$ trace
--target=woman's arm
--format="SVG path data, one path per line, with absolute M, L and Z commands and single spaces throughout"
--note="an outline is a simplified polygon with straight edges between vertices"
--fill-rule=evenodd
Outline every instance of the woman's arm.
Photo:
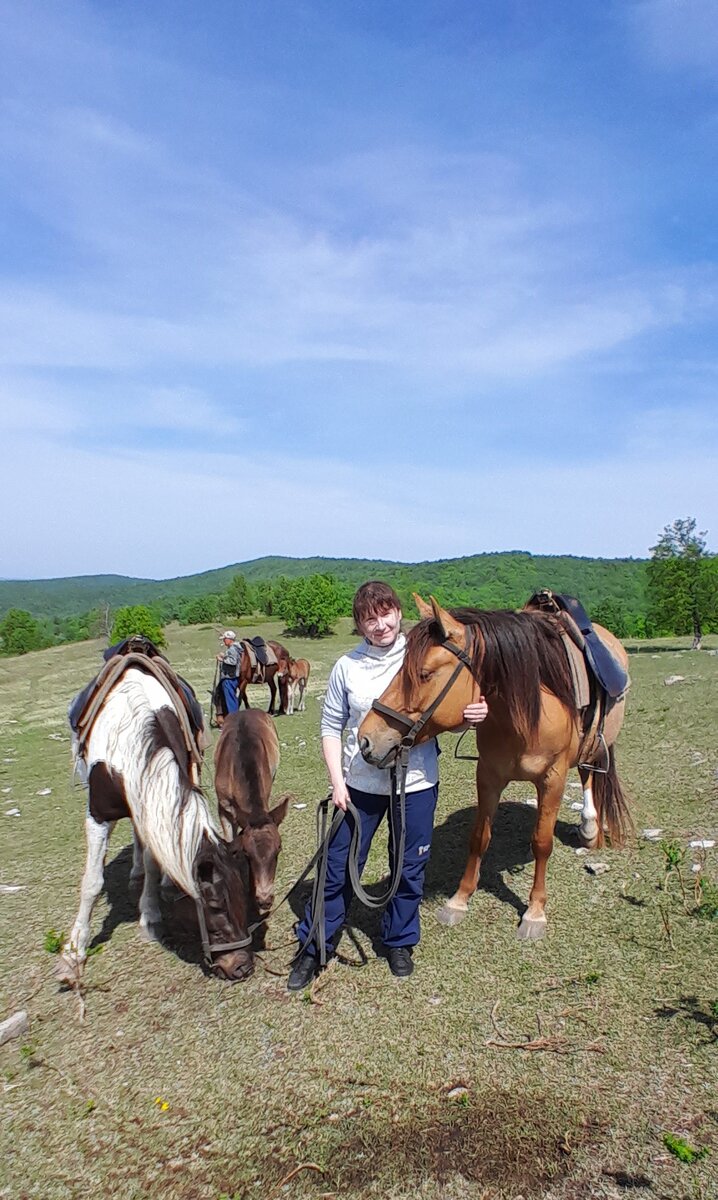
M 463 732 L 476 726 L 486 719 L 488 712 L 488 706 L 486 700 L 480 693 L 480 689 L 476 686 L 471 702 L 465 706 L 462 716 L 462 723 L 452 729 L 451 732 Z
M 329 775 L 332 791 L 333 804 L 344 812 L 347 808 L 348 792 L 343 773 L 342 758 L 342 738 L 329 734 L 322 736 L 322 751 Z
M 322 750 L 330 779 L 334 804 L 344 812 L 347 808 L 348 794 L 343 771 L 343 753 L 342 734 L 348 720 L 349 710 L 343 674 L 339 661 L 331 671 L 327 686 L 321 720 Z

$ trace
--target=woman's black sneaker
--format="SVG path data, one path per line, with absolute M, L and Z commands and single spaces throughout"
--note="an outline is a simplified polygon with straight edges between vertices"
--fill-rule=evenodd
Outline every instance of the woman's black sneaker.
M 287 981 L 287 990 L 292 991 L 303 991 L 312 981 L 319 970 L 319 962 L 313 955 L 305 951 L 298 956 L 294 962 Z
M 405 978 L 411 975 L 414 969 L 414 964 L 412 958 L 412 947 L 408 946 L 387 948 L 387 959 L 391 973 L 396 977 L 401 978 Z

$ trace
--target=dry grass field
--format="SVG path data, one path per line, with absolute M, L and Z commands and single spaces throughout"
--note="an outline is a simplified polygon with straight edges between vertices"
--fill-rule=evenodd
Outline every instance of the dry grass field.
M 48 930 L 67 931 L 74 917 L 84 856 L 84 795 L 71 778 L 65 712 L 69 698 L 98 669 L 100 643 L 60 647 L 0 662 L 0 884 L 22 890 L 0 892 L 1 1018 L 22 1007 L 30 1014 L 29 1034 L 0 1048 L 2 1123 L 0 1197 L 52 1200 L 155 1197 L 170 1200 L 337 1198 L 343 1200 L 584 1200 L 589 1197 L 718 1200 L 718 922 L 695 915 L 692 863 L 702 861 L 702 875 L 718 886 L 718 850 L 688 850 L 690 839 L 718 838 L 718 656 L 677 643 L 644 645 L 631 659 L 633 685 L 617 758 L 639 835 L 627 850 L 575 854 L 577 775 L 568 786 L 549 872 L 549 933 L 542 943 L 518 943 L 514 929 L 531 880 L 529 840 L 534 815 L 527 787 L 512 785 L 500 810 L 482 884 L 463 925 L 441 928 L 433 915 L 459 878 L 472 811 L 472 766 L 452 759 L 454 738 L 443 740 L 441 796 L 415 975 L 396 982 L 372 948 L 379 921 L 356 909 L 337 960 L 307 996 L 290 998 L 284 986 L 294 911 L 286 905 L 272 923 L 268 952 L 248 983 L 232 987 L 204 976 L 195 942 L 142 945 L 128 892 L 130 825 L 117 826 L 93 928 L 101 950 L 87 964 L 86 1018 L 80 1023 L 77 996 L 57 988 L 44 942 Z M 316 643 L 282 640 L 313 664 L 306 713 L 278 720 L 283 757 L 276 789 L 297 793 L 282 832 L 278 893 L 297 876 L 314 847 L 314 806 L 326 789 L 318 735 L 320 701 L 330 664 L 353 641 L 346 621 L 335 637 Z M 218 639 L 212 629 L 171 629 L 167 652 L 206 701 Z M 687 849 L 679 872 L 666 873 L 666 850 L 640 836 L 648 826 Z M 663 1142 L 668 1133 L 706 1154 L 684 1163 Z M 385 849 L 381 838 L 367 870 L 370 882 L 383 875 Z M 593 860 L 611 868 L 596 878 L 584 868 Z M 266 689 L 251 689 L 253 703 L 266 703 Z M 256 631 L 277 637 L 279 626 L 265 625 Z

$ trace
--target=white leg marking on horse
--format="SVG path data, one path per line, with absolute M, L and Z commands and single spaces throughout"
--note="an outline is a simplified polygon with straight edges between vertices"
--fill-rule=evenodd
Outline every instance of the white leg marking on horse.
M 90 938 L 90 919 L 97 898 L 102 888 L 104 875 L 104 863 L 110 836 L 115 822 L 99 823 L 88 815 L 85 823 L 87 847 L 86 863 L 81 884 L 80 906 L 69 937 L 63 948 L 57 971 L 59 979 L 74 977 L 76 978 L 84 963 Z
M 581 813 L 580 830 L 580 836 L 585 845 L 594 847 L 598 839 L 598 816 L 593 797 L 591 781 L 590 776 L 583 788 L 583 808 Z
M 140 934 L 143 939 L 148 941 L 159 940 L 161 931 L 162 919 L 159 904 L 159 885 L 161 870 L 150 851 L 145 850 L 144 856 L 145 878 L 144 885 L 139 903 L 140 919 Z

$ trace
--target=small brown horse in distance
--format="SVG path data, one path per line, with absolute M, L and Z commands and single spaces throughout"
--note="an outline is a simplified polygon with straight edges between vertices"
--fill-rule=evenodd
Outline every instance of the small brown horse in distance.
M 282 704 L 283 712 L 291 716 L 295 710 L 295 698 L 298 702 L 296 708 L 296 712 L 303 712 L 306 708 L 305 694 L 311 668 L 307 659 L 290 659 L 287 672 L 283 675 L 280 687 L 282 695 Z
M 631 822 L 616 771 L 613 746 L 624 717 L 624 697 L 609 702 L 603 731 L 608 755 L 583 737 L 569 664 L 557 624 L 548 614 L 532 611 L 444 610 L 432 597 L 430 606 L 415 596 L 422 619 L 408 634 L 404 666 L 380 698 L 382 703 L 413 719 L 427 711 L 460 661 L 445 645 L 449 642 L 468 653 L 472 669 L 463 669 L 418 737 L 422 742 L 460 724 L 463 710 L 479 686 L 488 701 L 489 716 L 475 729 L 479 755 L 476 776 L 478 806 L 467 863 L 459 888 L 438 913 L 439 921 L 452 926 L 465 916 L 470 898 L 477 888 L 481 862 L 490 841 L 493 818 L 503 790 L 511 780 L 531 781 L 537 789 L 538 811 L 532 846 L 536 866 L 529 902 L 518 929 L 519 938 L 541 938 L 546 932 L 546 869 L 569 768 L 578 765 L 585 794 L 581 826 L 583 841 L 592 847 L 601 843 L 604 824 L 614 845 L 621 845 Z M 365 760 L 386 767 L 396 755 L 405 727 L 376 711 L 370 711 L 359 728 L 359 744 Z M 600 638 L 624 666 L 628 666 L 625 649 L 608 630 L 594 626 Z M 608 766 L 604 774 L 584 765 L 585 755 L 597 767 Z
M 271 811 L 269 807 L 270 794 L 280 759 L 279 744 L 275 727 L 270 715 L 258 709 L 234 712 L 226 718 L 215 751 L 215 790 L 217 795 L 221 829 L 225 839 L 243 852 L 249 865 L 250 887 L 258 918 L 263 918 L 272 907 L 277 863 L 281 841 L 278 827 L 286 816 L 291 794 L 284 795 Z
M 279 679 L 281 686 L 281 679 L 288 669 L 290 660 L 289 652 L 281 643 L 271 640 L 265 644 L 274 652 L 278 664 L 264 667 L 264 681 L 268 684 L 270 692 L 270 701 L 268 712 L 273 715 L 277 690 L 277 684 L 274 680 Z M 250 706 L 247 694 L 247 686 L 252 683 L 252 664 L 246 646 L 242 643 L 243 651 L 238 674 L 238 698 L 240 709 L 243 703 L 248 710 Z M 279 714 L 283 716 L 284 712 L 280 687 Z

